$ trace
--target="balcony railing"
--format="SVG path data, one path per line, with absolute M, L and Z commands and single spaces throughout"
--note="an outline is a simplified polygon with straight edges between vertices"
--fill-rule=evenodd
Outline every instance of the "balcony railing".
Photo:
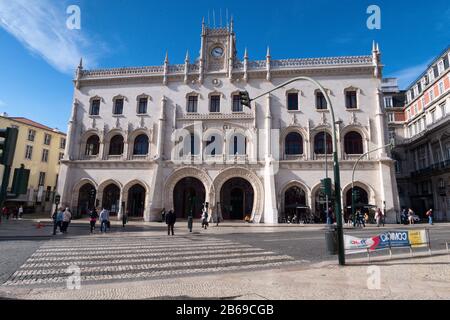
M 307 157 L 303 154 L 293 155 L 284 154 L 283 156 L 283 160 L 290 161 L 301 160 L 305 160 L 306 158 Z
M 421 176 L 422 175 L 431 174 L 444 170 L 450 169 L 450 159 L 443 161 L 431 165 L 425 168 L 412 172 L 411 175 L 413 177 Z

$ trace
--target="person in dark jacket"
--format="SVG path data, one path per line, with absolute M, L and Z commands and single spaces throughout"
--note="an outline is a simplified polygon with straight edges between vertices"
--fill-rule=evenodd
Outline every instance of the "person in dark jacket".
M 96 222 L 99 217 L 99 216 L 95 207 L 90 213 L 89 217 L 90 219 L 90 231 L 92 234 L 95 229 Z
M 166 215 L 165 217 L 166 223 L 168 227 L 168 234 L 169 236 L 171 232 L 173 237 L 174 233 L 174 226 L 176 222 L 176 216 L 173 209 L 171 209 Z

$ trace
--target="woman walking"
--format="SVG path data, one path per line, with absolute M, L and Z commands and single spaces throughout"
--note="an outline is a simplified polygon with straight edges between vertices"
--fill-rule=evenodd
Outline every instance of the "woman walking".
M 94 232 L 97 219 L 99 218 L 99 216 L 95 207 L 91 212 L 90 215 L 90 229 L 91 235 Z

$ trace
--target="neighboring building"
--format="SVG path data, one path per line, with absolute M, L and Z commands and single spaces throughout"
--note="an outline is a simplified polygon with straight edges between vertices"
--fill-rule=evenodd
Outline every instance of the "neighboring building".
M 389 122 L 390 131 L 395 131 L 397 146 L 392 155 L 396 161 L 398 189 L 401 207 L 412 208 L 420 217 L 425 218 L 425 212 L 430 208 L 434 209 L 435 219 L 449 221 L 450 217 L 450 69 L 449 65 L 450 57 L 450 46 L 432 62 L 418 79 L 411 84 L 405 92 L 404 123 L 400 126 L 398 121 Z M 393 119 L 401 119 L 400 114 Z M 397 108 L 391 108 L 396 112 Z
M 246 50 L 242 61 L 237 58 L 236 39 L 232 22 L 229 28 L 210 28 L 203 23 L 199 58 L 192 64 L 187 54 L 185 64 L 171 65 L 167 56 L 162 66 L 97 70 L 84 70 L 81 62 L 76 74 L 72 115 L 69 123 L 66 156 L 62 162 L 59 187 L 63 202 L 78 212 L 83 212 L 95 205 L 102 206 L 121 216 L 126 209 L 129 216 L 141 217 L 147 221 L 159 221 L 161 210 L 174 208 L 179 217 L 186 218 L 192 209 L 196 218 L 200 216 L 202 203 L 208 202 L 212 217 L 219 211 L 224 219 L 243 220 L 246 215 L 255 223 L 274 223 L 286 221 L 288 215 L 313 213 L 315 221 L 324 221 L 325 204 L 319 181 L 325 177 L 325 153 L 331 154 L 331 116 L 324 96 L 313 84 L 306 81 L 293 83 L 253 103 L 251 110 L 240 106 L 239 91 L 246 90 L 254 97 L 296 76 L 310 76 L 319 81 L 330 95 L 336 114 L 342 190 L 344 208 L 350 205 L 352 167 L 356 159 L 365 152 L 386 144 L 387 131 L 381 98 L 381 53 L 374 43 L 371 55 L 343 57 L 273 60 L 268 48 L 265 61 L 251 61 Z M 386 209 L 388 220 L 394 221 L 399 208 L 393 161 L 383 149 L 365 156 L 357 169 L 355 186 L 360 192 L 358 203 L 375 205 Z M 328 156 L 328 173 L 332 178 L 332 158 Z
M 15 201 L 24 203 L 28 206 L 33 206 L 37 212 L 49 211 L 52 205 L 53 195 L 56 190 L 58 177 L 60 159 L 62 159 L 66 145 L 66 135 L 58 130 L 50 128 L 34 121 L 21 117 L 10 117 L 5 114 L 0 116 L 0 128 L 14 127 L 18 128 L 19 132 L 14 157 L 9 184 L 10 191 L 13 181 L 14 170 L 20 168 L 23 163 L 25 169 L 30 169 L 30 174 L 28 182 L 28 193 L 17 198 Z M 3 177 L 3 167 L 0 165 L 0 173 Z

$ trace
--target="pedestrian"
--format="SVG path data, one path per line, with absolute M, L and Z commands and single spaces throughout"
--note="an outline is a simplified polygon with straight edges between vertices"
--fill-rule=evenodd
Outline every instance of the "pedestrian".
M 56 219 L 56 223 L 60 233 L 63 233 L 63 228 L 64 212 L 62 207 L 60 207 L 58 211 Z
M 58 226 L 57 223 L 57 218 L 58 210 L 56 207 L 55 210 L 52 215 L 53 225 L 53 235 L 56 235 L 56 231 Z
M 414 224 L 414 215 L 415 215 L 413 210 L 410 208 L 409 207 L 408 214 L 408 220 L 410 225 L 413 224 Z
M 380 208 L 377 208 L 375 215 L 376 223 L 377 223 L 377 227 L 380 227 L 380 225 L 382 221 L 382 213 Z
M 104 232 L 106 233 L 109 221 L 109 211 L 106 209 L 104 207 L 100 213 L 99 217 L 101 224 L 101 225 L 100 229 L 102 233 Z
M 13 218 L 17 220 L 18 220 L 19 210 L 19 209 L 16 205 L 13 209 Z
M 427 216 L 429 220 L 429 224 L 432 225 L 433 225 L 433 213 L 432 209 L 430 209 L 426 212 L 426 216 Z
M 7 220 L 9 220 L 9 215 L 10 215 L 8 207 L 5 205 L 2 209 L 2 215 L 6 217 Z
M 91 212 L 90 213 L 90 229 L 91 235 L 94 232 L 97 219 L 99 218 L 99 216 L 97 212 L 96 208 L 93 208 Z
M 67 230 L 71 220 L 72 216 L 68 207 L 64 211 L 63 216 L 63 220 L 62 224 L 63 228 L 62 232 L 65 233 L 67 233 Z
M 23 205 L 20 205 L 19 209 L 18 210 L 18 218 L 21 219 L 22 219 L 23 213 L 24 212 Z
M 166 220 L 166 210 L 164 207 L 161 212 L 161 222 L 165 222 Z
M 168 229 L 168 235 L 172 234 L 172 237 L 174 234 L 174 226 L 176 222 L 176 216 L 173 209 L 172 209 L 165 215 L 165 219 Z
M 203 209 L 202 218 L 201 216 L 202 222 L 202 229 L 203 227 L 206 231 L 208 224 L 209 226 L 208 219 L 208 214 L 206 209 Z
M 128 218 L 128 214 L 125 210 L 124 213 L 122 216 L 122 223 L 124 229 L 125 227 L 125 226 L 127 223 Z
M 406 208 L 403 208 L 401 215 L 401 223 L 405 225 L 408 223 L 408 216 Z

